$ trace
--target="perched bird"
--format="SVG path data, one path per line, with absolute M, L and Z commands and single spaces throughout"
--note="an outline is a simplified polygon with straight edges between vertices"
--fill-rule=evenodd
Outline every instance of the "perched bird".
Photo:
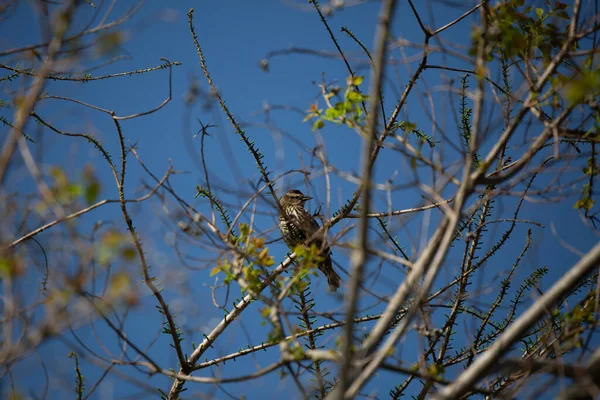
M 279 228 L 284 241 L 290 249 L 294 249 L 298 244 L 302 244 L 316 232 L 320 227 L 315 218 L 304 208 L 304 204 L 312 198 L 295 189 L 287 191 L 281 198 L 280 203 L 282 208 L 279 212 Z M 326 241 L 324 233 L 315 238 L 313 241 L 321 251 L 321 256 L 325 258 L 318 266 L 319 270 L 324 273 L 327 279 L 330 291 L 335 292 L 340 286 L 340 278 L 333 268 L 331 260 L 331 251 Z

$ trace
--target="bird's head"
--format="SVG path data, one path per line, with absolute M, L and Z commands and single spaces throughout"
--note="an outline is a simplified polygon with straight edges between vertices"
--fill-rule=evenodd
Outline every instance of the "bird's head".
M 285 208 L 288 207 L 295 207 L 304 206 L 305 202 L 313 198 L 312 197 L 304 195 L 301 191 L 294 189 L 288 191 L 280 198 L 281 206 Z

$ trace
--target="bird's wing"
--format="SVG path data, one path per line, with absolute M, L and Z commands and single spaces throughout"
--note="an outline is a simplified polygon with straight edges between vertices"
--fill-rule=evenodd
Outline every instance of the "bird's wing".
M 320 229 L 320 226 L 315 217 L 311 218 L 311 226 L 313 230 L 313 233 Z
M 325 244 L 325 250 L 327 254 L 331 254 L 331 251 L 327 243 L 325 232 L 321 232 L 318 238 L 315 239 L 314 242 L 317 246 L 318 247 L 322 247 L 324 242 Z M 318 222 L 314 216 L 307 212 L 308 216 L 310 216 L 311 217 L 306 220 L 310 221 L 310 228 L 309 232 L 312 232 L 309 236 L 313 234 L 319 230 L 320 226 Z

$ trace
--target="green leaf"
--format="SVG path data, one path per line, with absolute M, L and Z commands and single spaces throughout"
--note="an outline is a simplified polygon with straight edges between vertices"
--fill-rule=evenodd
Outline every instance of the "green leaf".
M 575 209 L 583 209 L 586 211 L 590 211 L 594 204 L 594 200 L 588 197 L 587 197 L 577 201 L 574 206 Z
M 339 102 L 335 104 L 334 108 L 342 112 L 346 112 L 348 110 L 351 105 L 349 102 Z
M 410 164 L 411 170 L 415 171 L 417 167 L 417 162 L 416 158 L 412 157 L 410 159 Z
M 84 183 L 84 187 L 83 194 L 89 206 L 95 202 L 96 202 L 101 190 L 101 186 L 99 181 L 96 175 L 95 175 L 93 167 L 88 163 L 84 168 L 82 176 Z
M 293 249 L 293 250 L 296 255 L 298 258 L 302 257 L 306 254 L 306 250 L 304 246 L 300 244 Z
M 565 3 L 559 2 L 561 1 L 556 1 L 555 5 L 555 9 L 558 10 L 564 10 L 568 8 L 569 6 Z
M 93 182 L 90 184 L 85 186 L 85 196 L 86 200 L 89 205 L 93 204 L 96 200 L 100 191 L 100 186 L 98 182 Z
M 541 8 L 536 8 L 535 11 L 537 16 L 541 19 L 544 13 L 544 10 Z
M 243 223 L 241 223 L 240 226 L 241 238 L 243 238 L 244 242 L 251 232 L 250 228 L 247 224 Z
M 269 315 L 271 311 L 271 309 L 270 308 L 266 306 L 261 311 L 260 309 L 260 313 L 263 318 L 267 318 Z
M 314 131 L 318 129 L 320 129 L 324 126 L 324 122 L 320 119 L 313 124 L 312 129 Z
M 83 193 L 83 187 L 79 184 L 69 184 L 66 189 L 68 194 L 71 198 L 75 198 L 81 196 Z
M 354 86 L 358 86 L 363 82 L 364 78 L 363 76 L 355 76 L 352 81 L 352 83 Z
M 55 185 L 58 187 L 62 187 L 66 186 L 67 182 L 67 178 L 64 172 L 61 168 L 56 166 L 52 166 L 50 169 L 50 177 L 51 175 L 53 179 L 54 177 Z
M 405 121 L 401 123 L 401 130 L 402 128 L 405 132 L 409 132 L 415 130 L 417 126 L 416 125 L 416 124 L 406 121 Z
M 357 92 L 352 91 L 348 93 L 347 97 L 349 101 L 353 103 L 357 103 L 363 101 L 364 99 L 363 95 Z
M 118 50 L 123 43 L 125 39 L 125 35 L 121 32 L 117 31 L 113 31 L 109 32 L 100 34 L 97 42 L 96 51 L 98 57 L 106 56 Z
M 304 118 L 302 122 L 304 123 L 305 122 L 314 117 L 318 116 L 318 114 L 314 113 L 308 113 L 305 118 Z
M 571 104 L 575 104 L 581 102 L 588 96 L 596 96 L 600 90 L 600 75 L 597 71 L 589 72 L 586 71 L 575 75 L 571 80 L 566 89 L 566 98 Z
M 136 259 L 137 255 L 137 253 L 134 247 L 130 246 L 127 246 L 123 248 L 122 252 L 122 256 L 125 260 L 130 261 L 132 261 Z
M 329 108 L 325 113 L 325 118 L 329 119 L 330 120 L 334 120 L 341 116 L 343 111 L 332 108 Z

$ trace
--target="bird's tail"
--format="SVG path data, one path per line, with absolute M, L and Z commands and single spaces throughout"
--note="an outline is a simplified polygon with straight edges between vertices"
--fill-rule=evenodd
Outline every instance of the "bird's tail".
M 330 255 L 327 255 L 322 263 L 318 266 L 320 271 L 326 276 L 328 283 L 330 292 L 336 292 L 339 287 L 341 283 L 341 279 L 340 277 L 333 268 Z

